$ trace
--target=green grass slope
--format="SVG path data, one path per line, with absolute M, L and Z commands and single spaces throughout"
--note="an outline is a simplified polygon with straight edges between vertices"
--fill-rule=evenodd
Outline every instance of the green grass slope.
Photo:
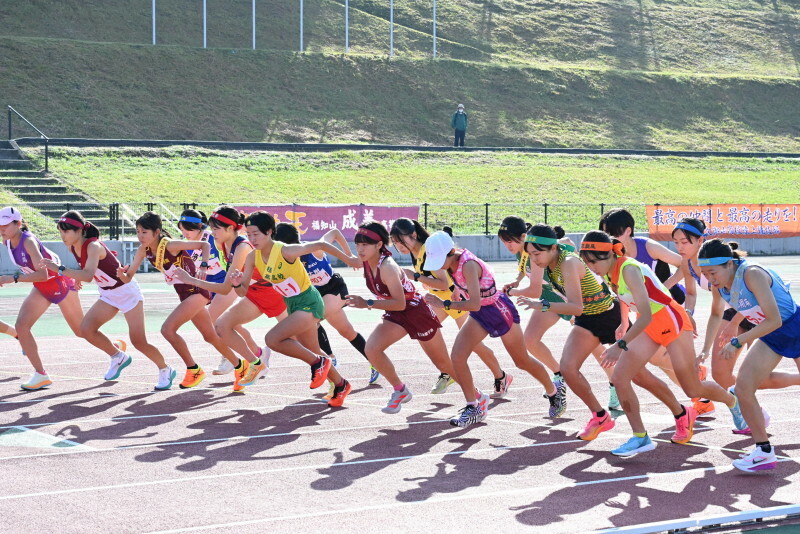
M 515 61 L 617 68 L 629 70 L 759 74 L 796 77 L 800 71 L 800 5 L 790 0 L 438 0 L 439 53 L 444 57 L 474 60 Z M 147 44 L 151 42 L 151 2 L 147 0 L 30 0 L 0 3 L 1 35 Z M 260 49 L 297 50 L 299 45 L 299 0 L 257 0 L 257 42 Z M 251 0 L 208 0 L 208 38 L 210 48 L 249 48 L 251 44 Z M 202 46 L 202 3 L 198 0 L 157 0 L 158 43 L 167 45 Z M 306 0 L 304 41 L 309 52 L 341 52 L 344 47 L 344 0 Z M 384 55 L 388 53 L 388 0 L 350 0 L 352 52 Z M 430 53 L 432 20 L 431 0 L 395 0 L 396 50 L 399 55 L 418 56 Z
M 758 78 L 698 76 L 568 68 L 541 68 L 448 60 L 376 59 L 371 57 L 223 49 L 206 50 L 182 47 L 111 44 L 0 37 L 0 94 L 52 136 L 331 142 L 336 141 L 440 144 L 449 142 L 449 117 L 457 100 L 467 103 L 470 114 L 469 144 L 489 146 L 557 146 L 782 151 L 800 151 L 800 78 Z

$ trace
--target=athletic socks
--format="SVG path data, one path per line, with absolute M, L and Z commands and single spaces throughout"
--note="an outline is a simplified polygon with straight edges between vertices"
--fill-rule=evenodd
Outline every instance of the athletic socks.
M 647 432 L 640 433 L 634 432 L 633 435 L 638 438 L 643 438 L 647 436 Z
M 318 340 L 321 350 L 327 355 L 331 355 L 333 354 L 327 334 L 321 323 L 320 323 L 317 330 L 318 336 Z
M 758 442 L 757 441 L 756 446 L 760 447 L 763 452 L 766 453 L 770 453 L 772 449 L 771 445 L 769 441 L 765 441 L 767 442 Z
M 402 382 L 399 386 L 395 386 L 393 387 L 394 391 L 401 391 L 405 388 L 405 384 L 403 383 Z
M 365 360 L 367 357 L 365 351 L 366 345 L 366 341 L 363 336 L 358 332 L 356 336 L 353 340 L 350 340 L 350 344 L 359 352 L 364 356 Z
M 241 369 L 243 365 L 242 360 L 240 359 L 237 364 L 234 368 L 236 370 L 241 370 Z
M 674 416 L 675 419 L 677 420 L 686 415 L 686 410 L 684 406 L 681 406 L 682 409 L 680 414 Z
M 196 364 L 192 366 L 187 366 L 187 370 L 195 370 L 199 369 L 199 366 L 200 365 Z
M 597 418 L 602 418 L 606 415 L 606 411 L 603 409 L 601 409 L 601 410 L 595 413 L 595 414 Z

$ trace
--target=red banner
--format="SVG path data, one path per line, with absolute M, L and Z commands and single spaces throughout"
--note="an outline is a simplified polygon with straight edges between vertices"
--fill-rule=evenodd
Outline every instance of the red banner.
M 389 230 L 395 220 L 401 217 L 417 219 L 419 214 L 419 206 L 371 206 L 362 204 L 326 206 L 293 204 L 276 206 L 240 206 L 236 208 L 246 213 L 261 210 L 266 211 L 274 216 L 277 222 L 287 222 L 296 225 L 303 241 L 312 241 L 320 239 L 325 233 L 332 229 L 337 228 L 342 232 L 347 240 L 352 241 L 359 225 L 366 221 L 374 220 L 383 223 Z
M 650 237 L 660 241 L 670 241 L 673 228 L 681 218 L 690 217 L 703 220 L 707 224 L 706 237 L 739 238 L 764 238 L 800 236 L 800 204 L 715 204 L 713 205 L 685 206 L 667 205 L 647 205 L 648 226 Z

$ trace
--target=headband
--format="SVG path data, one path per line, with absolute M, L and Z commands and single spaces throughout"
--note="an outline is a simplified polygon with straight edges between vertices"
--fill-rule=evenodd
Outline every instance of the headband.
M 703 237 L 704 233 L 700 230 L 694 226 L 690 224 L 682 222 L 679 222 L 675 227 L 675 229 L 679 229 L 690 232 L 694 235 L 699 237 Z
M 723 265 L 734 259 L 733 257 L 713 257 L 709 258 L 698 258 L 698 265 L 702 267 L 705 266 L 710 266 Z
M 375 232 L 366 228 L 359 228 L 356 235 L 362 235 L 370 239 L 379 243 L 383 244 L 383 239 Z
M 558 240 L 554 238 L 540 236 L 528 234 L 525 239 L 525 243 L 534 243 L 544 245 L 558 245 Z
M 180 218 L 179 222 L 188 222 L 192 223 L 203 224 L 203 222 L 201 218 L 190 216 L 183 216 L 183 214 Z
M 241 229 L 242 226 L 229 218 L 214 211 L 211 216 L 211 217 L 231 226 L 232 226 L 237 230 Z
M 616 243 L 614 244 L 606 242 L 599 242 L 583 241 L 580 248 L 581 252 L 585 251 L 604 252 L 613 252 L 615 255 L 620 256 L 624 255 L 624 245 L 621 243 Z
M 60 223 L 65 223 L 72 226 L 82 229 L 88 227 L 88 223 L 83 223 L 75 219 L 70 218 L 66 217 L 60 217 L 58 221 Z

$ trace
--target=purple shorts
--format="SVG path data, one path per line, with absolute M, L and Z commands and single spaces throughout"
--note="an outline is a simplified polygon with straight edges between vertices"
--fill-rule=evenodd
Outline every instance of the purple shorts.
M 478 322 L 488 333 L 491 338 L 500 337 L 508 333 L 514 323 L 520 324 L 520 317 L 515 306 L 508 296 L 504 293 L 501 293 L 499 298 L 491 305 L 482 306 L 480 310 L 470 312 L 470 316 Z
M 36 282 L 32 285 L 52 304 L 58 304 L 64 300 L 68 295 L 70 291 L 75 291 L 74 279 L 62 276 L 54 276 L 43 282 Z

